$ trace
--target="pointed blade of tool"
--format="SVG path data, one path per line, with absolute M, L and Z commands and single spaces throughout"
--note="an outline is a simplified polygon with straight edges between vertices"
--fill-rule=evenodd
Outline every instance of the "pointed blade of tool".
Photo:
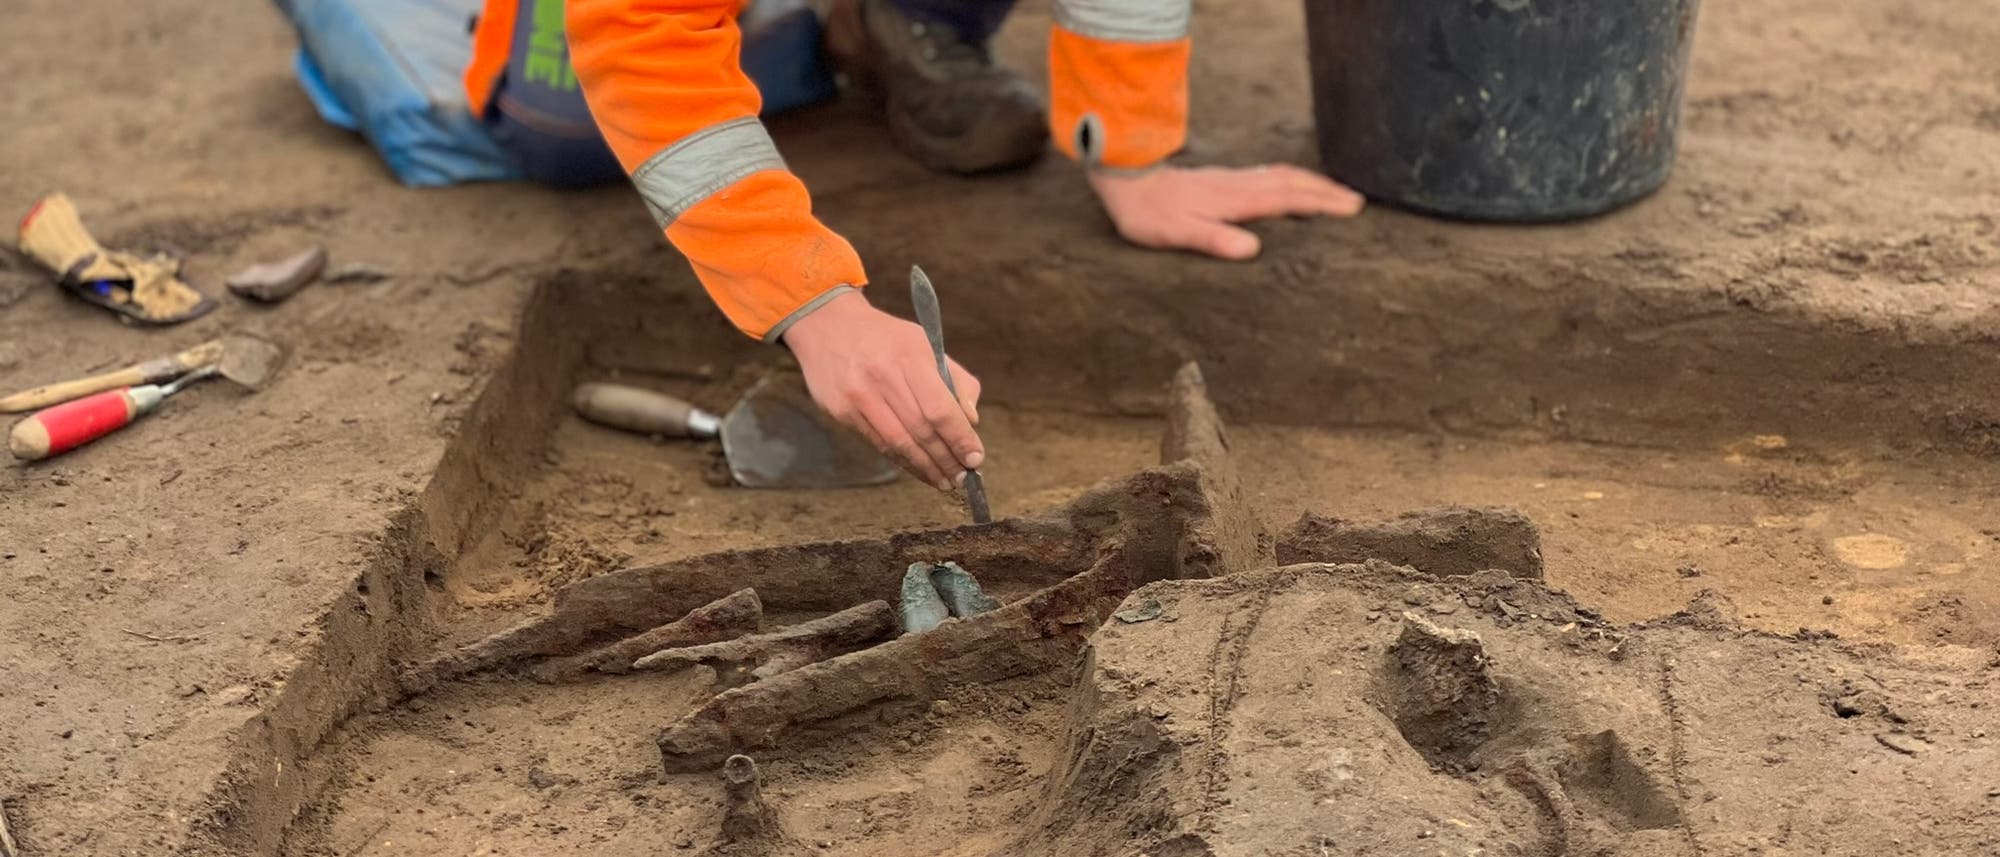
M 924 330 L 932 350 L 938 371 L 947 389 L 956 400 L 958 395 L 949 367 L 944 345 L 941 310 L 934 287 L 919 267 L 913 266 L 911 274 L 911 291 L 914 308 L 920 325 Z M 975 470 L 967 470 L 963 483 L 968 509 L 975 524 L 987 524 L 992 520 L 981 474 Z

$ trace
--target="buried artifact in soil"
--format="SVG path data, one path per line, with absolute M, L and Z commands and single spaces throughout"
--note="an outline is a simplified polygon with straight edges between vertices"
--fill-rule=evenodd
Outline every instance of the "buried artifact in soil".
M 894 632 L 894 617 L 885 601 L 868 602 L 831 615 L 769 632 L 697 646 L 661 650 L 635 660 L 630 667 L 634 670 L 673 670 L 702 665 L 715 671 L 719 687 L 733 687 L 755 680 L 767 680 L 777 675 L 870 645 Z
M 658 745 L 668 771 L 706 770 L 735 754 L 778 746 L 800 730 L 881 705 L 914 710 L 963 686 L 1050 672 L 1075 663 L 1090 635 L 1112 615 L 1129 592 L 1152 581 L 1206 577 L 1246 570 L 1267 561 L 1228 453 L 1227 435 L 1206 394 L 1199 370 L 1189 364 L 1176 377 L 1160 467 L 1099 485 L 1064 506 L 1036 517 L 872 540 L 810 544 L 705 555 L 656 566 L 626 569 L 572 583 L 556 593 L 552 612 L 417 666 L 406 674 L 404 690 L 412 694 L 480 671 L 524 666 L 535 678 L 564 681 L 595 673 L 702 666 L 715 670 L 714 694 L 659 734 Z M 1503 531 L 1530 547 L 1537 542 L 1531 523 L 1506 510 L 1447 510 L 1284 541 L 1281 551 L 1389 552 L 1413 533 L 1459 532 L 1474 557 L 1507 554 L 1479 544 L 1483 533 Z M 923 625 L 905 615 L 907 635 L 887 640 L 895 627 L 887 601 L 902 601 L 911 580 L 937 602 Z M 758 634 L 766 610 L 822 614 L 822 618 Z M 986 586 L 1009 597 L 995 601 L 978 591 L 965 568 L 978 569 Z M 1457 557 L 1454 546 L 1431 544 L 1431 555 Z M 885 571 L 898 567 L 909 569 L 900 581 Z M 1445 574 L 1458 569 L 1425 561 Z
M 811 853 L 831 816 L 854 819 L 849 849 L 869 849 L 897 831 L 875 826 L 911 804 L 933 813 L 947 797 L 908 797 L 910 779 L 968 764 L 1007 772 L 977 785 L 1014 795 L 958 851 L 965 854 L 1186 855 L 1620 854 L 1686 857 L 1731 853 L 1910 853 L 1899 827 L 1920 826 L 1941 853 L 1989 853 L 2000 839 L 1986 793 L 2000 761 L 1979 717 L 1995 704 L 1989 676 L 1968 662 L 1949 673 L 1815 636 L 1785 639 L 1743 632 L 1713 605 L 1650 627 L 1617 628 L 1536 580 L 1539 536 L 1525 519 L 1504 510 L 1439 509 L 1374 523 L 1305 524 L 1275 541 L 1281 557 L 1364 557 L 1364 562 L 1271 568 L 1240 499 L 1220 422 L 1173 417 L 1162 467 L 1106 483 L 1048 514 L 983 526 L 710 555 L 588 578 L 559 590 L 552 614 L 445 658 L 425 674 L 562 665 L 571 674 L 627 668 L 636 653 L 670 636 L 675 665 L 727 648 L 718 692 L 681 681 L 627 688 L 634 695 L 692 692 L 673 716 L 642 711 L 630 721 L 642 730 L 667 720 L 656 741 L 668 774 L 724 770 L 719 853 Z M 903 582 L 894 570 L 942 557 L 974 569 L 1004 604 L 997 610 L 884 641 L 881 618 Z M 1008 740 L 981 699 L 1051 700 L 1066 686 L 1069 706 L 1045 705 Z M 697 800 L 712 780 L 641 773 L 644 787 L 602 782 L 590 796 L 650 788 Z M 732 614 L 731 642 L 681 641 L 692 627 Z M 766 797 L 755 788 L 746 752 L 760 753 L 784 785 Z M 830 641 L 832 628 L 877 629 L 800 655 L 780 642 Z M 823 618 L 758 634 L 762 613 Z M 1205 402 L 1177 394 L 1175 414 L 1197 414 Z M 509 700 L 560 688 L 491 688 Z M 1025 766 L 1014 752 L 1030 741 L 1047 749 Z M 1019 677 L 1033 677 L 1041 696 L 1018 697 Z M 1176 388 L 1199 390 L 1199 373 L 1187 372 Z
M 708 768 L 739 752 L 772 746 L 796 729 L 885 702 L 925 703 L 961 684 L 992 682 L 1072 663 L 1085 640 L 1131 589 L 1153 580 L 1215 574 L 1216 552 L 1204 538 L 1209 503 L 1201 467 L 1181 462 L 1101 485 L 1059 510 L 1034 518 L 866 541 L 836 542 L 707 555 L 664 565 L 629 569 L 579 581 L 557 592 L 553 612 L 428 661 L 405 673 L 404 691 L 413 694 L 482 671 L 528 665 L 530 674 L 547 679 L 573 678 L 590 673 L 704 665 L 717 669 L 720 693 L 663 733 L 659 743 L 669 769 Z M 992 610 L 869 647 L 896 629 L 886 598 L 895 597 L 901 580 L 875 570 L 922 564 L 927 579 L 938 555 L 978 568 L 995 591 L 1032 593 Z M 748 636 L 764 610 L 834 613 L 819 619 Z M 857 594 L 883 596 L 858 606 L 841 604 Z
M 742 750 L 771 746 L 792 730 L 882 703 L 927 703 L 961 684 L 992 682 L 1073 663 L 1089 632 L 1104 621 L 1128 591 L 1153 580 L 1209 576 L 1255 563 L 1258 538 L 1227 459 L 1223 429 L 1191 364 L 1177 376 L 1162 467 L 1100 485 L 1060 508 L 1035 517 L 868 541 L 835 542 L 713 554 L 587 578 L 556 591 L 552 612 L 415 666 L 404 674 L 403 691 L 413 695 L 481 671 L 525 666 L 537 678 L 552 681 L 656 667 L 702 665 L 716 669 L 718 694 L 660 735 L 666 767 L 682 770 L 711 766 Z M 886 604 L 853 605 L 857 596 L 901 600 L 895 579 L 883 571 L 913 567 L 942 612 L 959 617 L 929 630 L 870 646 L 893 629 Z M 769 610 L 832 615 L 766 633 L 755 633 Z

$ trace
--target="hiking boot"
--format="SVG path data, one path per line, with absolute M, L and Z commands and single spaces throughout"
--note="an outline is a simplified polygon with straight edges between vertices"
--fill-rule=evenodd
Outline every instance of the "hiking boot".
M 827 16 L 826 49 L 851 90 L 880 105 L 885 110 L 892 139 L 900 149 L 931 169 L 964 174 L 1018 167 L 1034 161 L 1045 150 L 1048 132 L 1042 100 L 1021 77 L 994 63 L 985 44 L 969 42 L 945 27 L 910 19 L 885 0 L 835 0 Z

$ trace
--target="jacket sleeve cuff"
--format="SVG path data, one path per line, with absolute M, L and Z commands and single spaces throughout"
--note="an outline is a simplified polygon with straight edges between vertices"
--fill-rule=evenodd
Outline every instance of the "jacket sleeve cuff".
M 866 284 L 865 271 L 852 245 L 815 219 L 804 183 L 783 169 L 766 169 L 748 175 L 680 210 L 664 229 L 665 235 L 688 259 L 707 292 L 732 323 L 750 337 L 769 341 L 839 288 L 857 288 Z M 665 207 L 653 202 L 657 214 Z
M 1049 56 L 1051 84 L 1050 132 L 1057 148 L 1073 159 L 1093 168 L 1137 169 L 1152 166 L 1180 150 L 1186 143 L 1188 107 L 1187 72 L 1192 44 L 1187 37 L 1151 42 L 1116 41 L 1081 34 L 1059 24 L 1052 29 Z
M 859 293 L 859 287 L 843 284 L 830 288 L 790 313 L 769 329 L 761 338 L 767 344 L 779 344 L 784 334 L 796 323 L 835 298 L 848 293 Z

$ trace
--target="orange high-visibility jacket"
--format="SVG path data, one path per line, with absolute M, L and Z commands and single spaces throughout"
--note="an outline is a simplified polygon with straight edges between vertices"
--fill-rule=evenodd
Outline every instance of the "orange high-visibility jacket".
M 600 129 L 669 239 L 691 262 L 705 288 L 731 321 L 750 336 L 774 342 L 793 321 L 840 293 L 865 285 L 863 266 L 850 244 L 815 219 L 803 182 L 790 173 L 758 118 L 760 95 L 738 64 L 740 0 L 568 0 L 567 29 L 572 63 Z M 1182 148 L 1186 137 L 1189 0 L 1057 0 L 1049 50 L 1052 137 L 1061 151 L 1092 166 L 1131 168 L 1150 166 Z M 493 71 L 474 67 L 468 75 L 469 88 L 490 88 Z

